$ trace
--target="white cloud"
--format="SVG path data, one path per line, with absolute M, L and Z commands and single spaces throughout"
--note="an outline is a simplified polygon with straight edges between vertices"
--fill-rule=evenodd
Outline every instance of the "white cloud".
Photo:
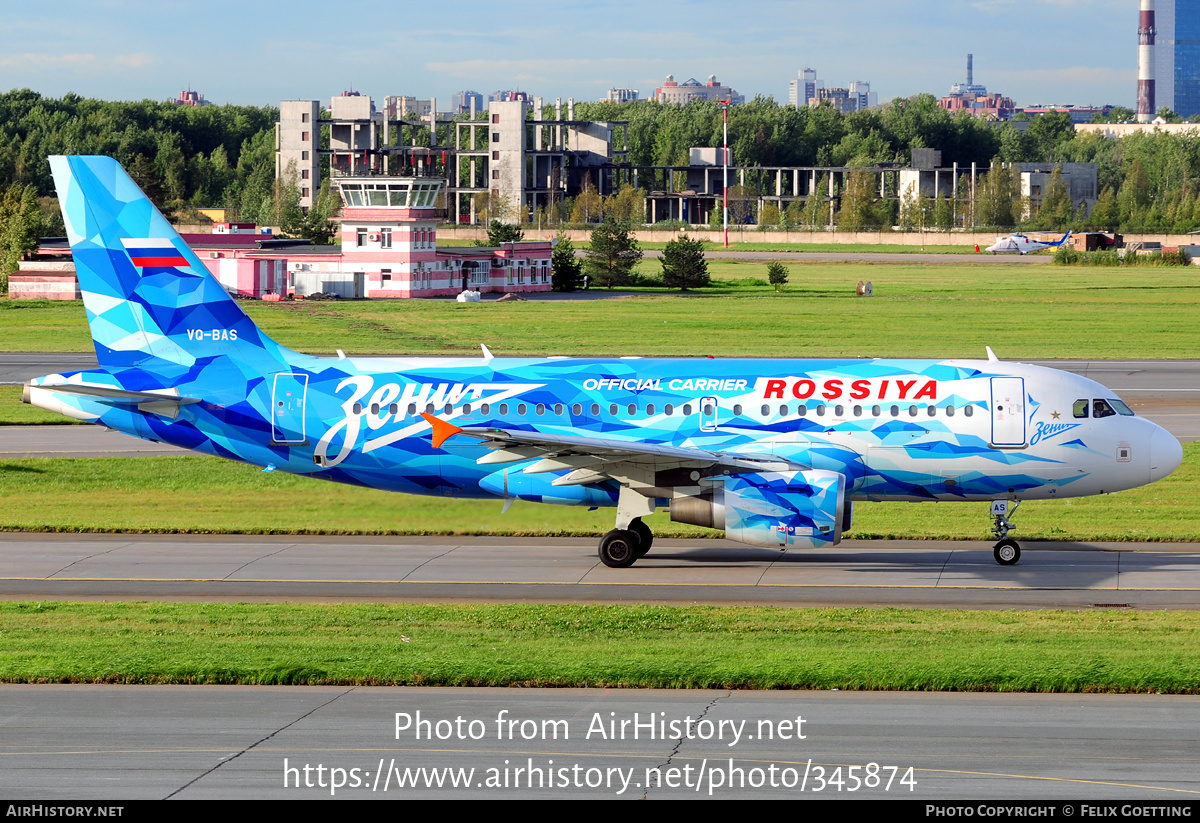
M 26 68 L 30 67 L 49 68 L 60 66 L 69 66 L 95 63 L 95 55 L 89 53 L 79 54 L 51 54 L 25 53 L 17 55 L 6 55 L 0 56 L 0 67 L 7 68 Z
M 45 69 L 66 68 L 82 68 L 93 69 L 108 63 L 128 68 L 141 68 L 156 62 L 156 58 L 152 55 L 144 53 L 138 53 L 108 57 L 100 57 L 91 53 L 27 53 L 13 55 L 0 55 L 0 67 L 12 69 L 29 68 Z

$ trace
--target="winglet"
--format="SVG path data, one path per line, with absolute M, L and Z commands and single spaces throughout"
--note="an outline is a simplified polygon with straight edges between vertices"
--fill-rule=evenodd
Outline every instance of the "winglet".
M 483 359 L 485 364 L 490 362 L 494 357 L 492 353 L 485 344 L 481 344 Z
M 985 346 L 989 361 L 998 362 L 999 359 L 991 348 L 990 346 Z
M 461 432 L 462 429 L 446 421 L 440 419 L 428 413 L 421 413 L 421 416 L 433 427 L 432 444 L 435 448 L 441 448 L 442 444 L 449 438 Z

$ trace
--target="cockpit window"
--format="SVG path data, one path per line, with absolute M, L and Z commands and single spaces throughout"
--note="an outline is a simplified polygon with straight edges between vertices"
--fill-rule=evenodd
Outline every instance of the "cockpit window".
M 1105 399 L 1095 399 L 1092 404 L 1093 412 L 1093 416 L 1097 419 L 1110 416 L 1114 416 L 1117 414 Z
M 1073 416 L 1076 418 L 1087 418 L 1089 415 L 1089 409 L 1090 401 L 1087 399 L 1078 399 L 1073 404 Z
M 1134 412 L 1122 401 L 1111 397 L 1107 402 L 1122 416 L 1134 416 Z

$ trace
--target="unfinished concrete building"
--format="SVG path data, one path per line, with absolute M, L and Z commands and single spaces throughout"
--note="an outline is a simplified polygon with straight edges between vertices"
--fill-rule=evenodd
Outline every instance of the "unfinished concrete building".
M 628 180 L 627 122 L 575 121 L 573 100 L 567 100 L 565 120 L 561 100 L 555 100 L 554 119 L 546 120 L 541 98 L 535 98 L 532 107 L 523 99 L 490 103 L 487 111 L 479 112 L 472 106 L 466 117 L 438 117 L 433 99 L 426 114 L 401 116 L 389 97 L 383 112 L 376 112 L 369 97 L 355 95 L 334 98 L 326 119 L 318 119 L 318 101 L 283 101 L 277 133 L 277 177 L 286 174 L 291 162 L 306 163 L 302 185 L 310 190 L 302 205 L 307 208 L 321 183 L 319 156 L 328 157 L 328 167 L 334 176 L 404 175 L 441 177 L 447 182 L 439 207 L 447 221 L 477 223 L 485 207 L 488 215 L 525 223 L 539 208 L 547 210 L 589 186 L 606 196 Z M 320 128 L 325 128 L 327 147 L 322 148 Z
M 319 147 L 320 143 L 320 108 L 317 100 L 301 100 L 297 101 L 280 101 L 280 120 L 276 128 L 276 179 L 282 179 L 294 173 L 301 192 L 301 205 L 305 210 L 312 206 L 314 196 L 320 185 Z

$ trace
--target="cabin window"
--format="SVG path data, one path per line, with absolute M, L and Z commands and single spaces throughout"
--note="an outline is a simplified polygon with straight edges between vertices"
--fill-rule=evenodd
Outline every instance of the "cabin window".
M 481 413 L 485 415 L 490 415 L 490 404 L 483 403 L 480 408 Z
M 806 405 L 802 404 L 797 408 L 797 414 L 802 417 L 808 414 L 808 409 Z
M 1093 416 L 1097 419 L 1110 416 L 1115 416 L 1116 413 L 1106 400 L 1100 399 L 1095 399 L 1092 404 Z
M 426 413 L 431 414 L 435 413 L 435 408 L 433 404 L 429 403 L 426 407 Z
M 572 414 L 576 416 L 582 415 L 582 405 L 577 403 L 572 405 Z
M 600 412 L 600 408 L 599 404 L 593 403 L 590 408 L 590 413 L 594 416 L 598 416 Z
M 684 404 L 682 413 L 686 416 L 692 414 L 692 408 L 690 404 Z
M 1074 402 L 1072 408 L 1074 418 L 1081 419 L 1089 417 L 1089 399 L 1079 399 Z
M 536 415 L 540 416 L 544 415 L 546 409 L 545 404 L 539 403 L 535 406 Z
M 554 415 L 562 415 L 564 410 L 563 404 L 559 403 L 560 404 L 555 404 L 554 409 Z
M 713 406 L 710 404 L 705 404 L 703 407 L 703 414 L 707 416 L 711 416 L 714 412 Z
M 936 417 L 936 407 L 931 405 L 927 409 L 927 415 L 930 417 Z
M 882 412 L 881 405 L 872 405 L 872 415 L 875 417 L 879 417 Z
M 669 416 L 673 415 L 674 408 L 672 404 L 666 404 L 664 407 L 664 411 L 665 415 Z
M 462 414 L 470 414 L 472 409 L 471 405 L 469 403 L 462 406 Z
M 525 416 L 527 412 L 527 405 L 523 403 L 519 403 L 517 407 L 517 412 L 518 416 Z
M 632 416 L 636 415 L 637 409 L 637 405 L 632 403 L 627 405 L 627 414 L 632 417 Z
M 654 404 L 647 404 L 646 411 L 647 415 L 654 415 L 655 411 L 655 407 Z
M 619 409 L 618 405 L 614 403 L 610 405 L 610 409 L 609 412 L 611 416 L 616 417 Z
M 450 403 L 446 403 L 444 407 L 444 414 L 451 414 L 453 411 L 453 405 Z
M 389 413 L 393 415 L 398 415 L 398 404 L 393 403 L 389 407 Z
M 910 405 L 909 410 L 909 417 L 916 417 L 918 414 L 918 407 L 914 404 L 915 405 Z
M 786 417 L 788 414 L 788 405 L 781 405 L 779 408 L 779 415 L 782 417 Z
M 955 407 L 952 405 L 948 405 L 945 410 L 946 417 L 952 417 L 955 413 Z
M 378 403 L 372 403 L 370 407 L 371 413 L 373 415 L 378 415 L 379 413 L 380 407 Z
M 834 416 L 840 418 L 844 416 L 844 406 L 840 405 L 835 406 L 834 411 Z
M 357 415 L 362 414 L 363 408 L 362 403 L 355 403 L 353 407 L 353 413 Z
M 407 414 L 411 416 L 416 416 L 416 404 L 410 403 L 407 410 Z
M 768 405 L 763 405 L 761 408 L 761 416 L 765 418 L 769 416 L 770 412 L 770 409 Z
M 507 403 L 502 403 L 499 407 L 499 414 L 503 416 L 508 415 L 509 408 Z
M 735 416 L 741 416 L 742 412 L 742 406 L 739 404 L 735 404 L 733 408 L 733 412 Z
M 853 408 L 853 415 L 856 417 L 860 417 L 862 414 L 862 407 L 856 404 Z
M 969 405 L 963 408 L 963 414 L 968 417 L 973 416 L 973 405 Z
M 823 404 L 819 404 L 816 408 L 816 414 L 819 416 L 824 416 L 826 411 L 826 406 Z

